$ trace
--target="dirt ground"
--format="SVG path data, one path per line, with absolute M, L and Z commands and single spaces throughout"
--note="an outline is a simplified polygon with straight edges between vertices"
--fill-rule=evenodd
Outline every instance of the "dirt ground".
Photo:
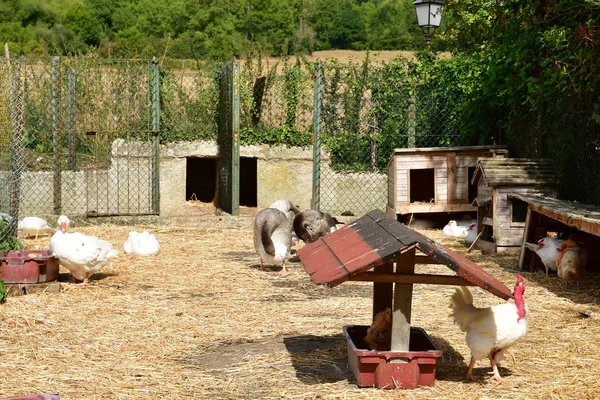
M 120 253 L 87 286 L 63 283 L 60 293 L 41 293 L 11 298 L 0 307 L 0 371 L 0 396 L 12 396 L 42 393 L 59 393 L 62 399 L 462 399 L 600 399 L 600 306 L 600 283 L 595 274 L 580 285 L 562 283 L 555 275 L 545 281 L 542 271 L 524 272 L 530 324 L 527 335 L 510 350 L 499 372 L 510 380 L 497 384 L 484 383 L 490 369 L 489 362 L 479 361 L 474 371 L 482 383 L 465 382 L 469 351 L 463 334 L 449 317 L 449 302 L 453 287 L 416 284 L 413 295 L 412 325 L 423 328 L 443 353 L 437 364 L 435 386 L 410 390 L 385 390 L 357 387 L 347 361 L 346 342 L 341 328 L 346 325 L 366 325 L 370 324 L 372 285 L 367 283 L 345 283 L 332 289 L 313 284 L 299 262 L 289 263 L 290 273 L 282 276 L 275 267 L 260 272 L 252 241 L 252 222 L 257 209 L 242 208 L 239 218 L 216 213 L 211 205 L 190 202 L 180 217 L 139 219 L 132 225 L 129 219 L 74 221 L 72 230 L 97 235 L 120 249 Z M 422 230 L 426 235 L 466 255 L 511 288 L 517 271 L 517 256 L 488 256 L 476 251 L 470 253 L 460 240 L 443 236 L 439 230 Z M 161 243 L 161 254 L 149 257 L 127 255 L 122 246 L 130 229 L 151 231 Z M 503 301 L 480 289 L 472 289 L 477 306 L 488 306 Z M 28 248 L 48 249 L 49 235 L 35 240 L 24 240 Z M 417 273 L 451 273 L 445 266 L 417 266 Z

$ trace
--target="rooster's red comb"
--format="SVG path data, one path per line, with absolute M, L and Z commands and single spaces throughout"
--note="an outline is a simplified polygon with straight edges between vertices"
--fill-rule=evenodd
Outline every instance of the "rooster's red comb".
M 517 274 L 517 283 L 523 283 L 524 285 L 524 280 L 522 276 L 520 275 L 522 274 Z

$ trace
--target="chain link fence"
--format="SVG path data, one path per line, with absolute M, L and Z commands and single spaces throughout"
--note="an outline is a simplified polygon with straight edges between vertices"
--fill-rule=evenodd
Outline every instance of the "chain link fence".
M 418 147 L 440 147 L 461 145 L 460 120 L 457 105 L 461 103 L 462 94 L 458 91 L 440 88 L 433 82 L 419 82 L 398 71 L 400 64 L 373 64 L 366 62 L 362 64 L 327 63 L 318 69 L 315 100 L 315 129 L 317 136 L 315 151 L 315 177 L 312 206 L 336 215 L 361 215 L 375 208 L 385 209 L 387 198 L 387 163 L 395 148 Z
M 3 157 L 0 163 L 1 178 L 7 189 L 0 196 L 0 212 L 6 214 L 9 225 L 8 233 L 15 237 L 18 220 L 28 216 L 39 216 L 53 224 L 58 215 L 83 216 L 130 215 L 157 214 L 159 210 L 158 185 L 159 95 L 158 64 L 149 60 L 103 60 L 87 58 L 55 58 L 49 59 L 29 60 L 25 59 L 12 60 L 0 59 L 0 151 Z

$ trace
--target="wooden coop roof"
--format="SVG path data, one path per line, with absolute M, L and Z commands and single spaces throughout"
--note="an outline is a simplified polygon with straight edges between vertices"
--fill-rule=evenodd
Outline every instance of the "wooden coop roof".
M 600 236 L 600 208 L 595 206 L 566 200 L 561 200 L 540 195 L 526 195 L 514 193 L 509 193 L 507 197 L 521 200 L 529 204 L 529 208 L 537 213 L 541 214 L 584 232 L 589 233 L 593 235 Z
M 484 183 L 491 187 L 504 186 L 557 186 L 559 182 L 558 175 L 551 161 L 547 159 L 507 158 L 483 158 L 478 161 L 477 167 L 472 179 L 472 184 L 478 184 L 483 179 Z
M 392 218 L 382 211 L 375 210 L 336 231 L 321 238 L 316 242 L 309 244 L 298 250 L 298 255 L 313 282 L 319 284 L 328 284 L 331 288 L 349 280 L 368 280 L 377 281 L 376 273 L 366 271 L 401 256 L 405 252 L 415 247 L 425 254 L 425 258 L 445 265 L 456 272 L 457 276 L 416 274 L 401 276 L 405 283 L 421 283 L 477 286 L 503 299 L 512 298 L 511 290 L 476 264 L 459 254 L 435 242 Z M 358 279 L 362 274 L 370 279 Z M 418 257 L 416 263 L 420 263 Z
M 488 154 L 494 155 L 498 155 L 504 158 L 508 153 L 506 146 L 496 145 L 490 146 L 473 146 L 451 147 L 439 147 L 417 148 L 398 148 L 394 149 L 388 161 L 388 165 L 395 156 L 404 156 L 417 155 L 428 156 L 451 153 L 456 153 L 462 156 L 484 157 Z

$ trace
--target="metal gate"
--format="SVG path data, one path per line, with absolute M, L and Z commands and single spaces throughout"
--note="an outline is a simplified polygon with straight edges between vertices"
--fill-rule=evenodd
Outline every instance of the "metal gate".
M 73 59 L 62 60 L 54 58 L 52 64 L 54 86 L 67 93 L 55 93 L 53 106 L 59 109 L 53 113 L 61 117 L 61 129 L 57 130 L 60 135 L 54 141 L 54 214 L 60 214 L 63 208 L 68 207 L 70 199 L 80 197 L 69 192 L 71 188 L 78 187 L 84 192 L 85 216 L 142 215 L 159 213 L 159 74 L 157 61 L 120 61 L 98 60 L 94 63 Z

